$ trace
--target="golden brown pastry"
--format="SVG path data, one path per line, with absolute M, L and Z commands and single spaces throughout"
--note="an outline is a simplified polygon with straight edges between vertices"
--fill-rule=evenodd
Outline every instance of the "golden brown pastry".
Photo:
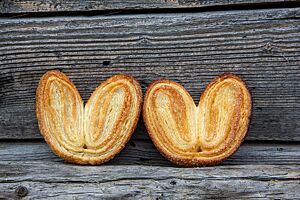
M 149 86 L 144 100 L 143 113 L 144 122 L 151 138 L 160 153 L 175 164 L 186 166 L 206 166 L 219 164 L 233 154 L 238 148 L 244 139 L 248 129 L 251 113 L 251 97 L 246 85 L 240 78 L 232 74 L 223 74 L 211 82 L 201 96 L 200 101 L 197 107 L 189 94 L 181 85 L 169 80 L 161 80 L 155 81 Z
M 100 164 L 113 158 L 123 148 L 130 138 L 137 124 L 141 108 L 142 97 L 142 93 L 140 85 L 133 77 L 126 75 L 115 75 L 108 79 L 95 89 L 85 106 L 78 91 L 72 82 L 62 72 L 56 71 L 48 71 L 40 80 L 36 95 L 36 113 L 41 133 L 50 147 L 55 153 L 66 161 L 81 164 Z

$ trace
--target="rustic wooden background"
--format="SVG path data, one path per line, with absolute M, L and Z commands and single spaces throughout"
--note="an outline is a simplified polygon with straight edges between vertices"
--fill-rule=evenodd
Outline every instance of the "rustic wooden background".
M 1 0 L 0 6 L 0 199 L 17 199 L 21 197 L 32 199 L 50 198 L 57 199 L 75 198 L 146 199 L 202 198 L 206 199 L 225 198 L 300 198 L 300 7 L 300 1 L 258 0 L 214 0 L 210 1 L 196 0 L 132 0 L 128 1 L 106 0 L 69 1 L 37 0 L 29 1 Z M 133 137 L 124 150 L 111 161 L 101 166 L 78 166 L 65 163 L 53 154 L 43 140 L 38 129 L 34 111 L 35 92 L 40 76 L 49 69 L 59 69 L 67 74 L 75 84 L 85 101 L 100 82 L 114 74 L 124 73 L 134 75 L 140 82 L 144 91 L 153 80 L 164 78 L 174 80 L 186 87 L 196 102 L 207 84 L 216 76 L 224 72 L 235 72 L 247 82 L 253 97 L 253 116 L 248 136 L 238 152 L 220 166 L 205 168 L 179 168 L 171 164 L 160 155 L 152 144 L 141 119 Z

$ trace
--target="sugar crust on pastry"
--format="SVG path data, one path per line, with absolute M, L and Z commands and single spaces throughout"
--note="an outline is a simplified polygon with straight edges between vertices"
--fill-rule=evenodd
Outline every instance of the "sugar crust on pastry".
M 144 99 L 143 112 L 144 121 L 150 137 L 161 154 L 175 164 L 186 166 L 207 166 L 219 164 L 233 154 L 239 147 L 246 135 L 249 125 L 252 107 L 251 96 L 246 84 L 237 76 L 233 74 L 227 73 L 216 78 L 209 84 L 200 98 L 199 106 L 196 106 L 190 94 L 178 83 L 168 80 L 162 80 L 154 81 L 148 88 Z
M 101 164 L 113 158 L 123 148 L 130 138 L 137 124 L 140 113 L 142 100 L 142 92 L 139 83 L 132 77 L 128 75 L 115 75 L 105 81 L 98 86 L 92 94 L 85 106 L 78 91 L 74 85 L 65 74 L 57 70 L 52 70 L 44 74 L 39 83 L 36 94 L 36 113 L 39 124 L 40 131 L 48 144 L 55 153 L 66 161 L 81 164 Z

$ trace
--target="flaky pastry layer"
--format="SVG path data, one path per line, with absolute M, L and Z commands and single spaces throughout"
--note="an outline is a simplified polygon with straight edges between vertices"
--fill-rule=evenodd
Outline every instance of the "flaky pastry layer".
M 209 84 L 200 98 L 199 106 L 196 106 L 192 98 L 186 90 L 180 85 L 175 82 L 168 80 L 162 80 L 154 81 L 148 88 L 144 101 L 143 112 L 143 116 L 146 127 L 151 138 L 160 153 L 175 164 L 186 166 L 206 166 L 219 164 L 233 154 L 238 148 L 244 139 L 248 129 L 250 120 L 252 103 L 250 94 L 245 83 L 240 78 L 235 75 L 226 73 L 218 77 Z
M 36 95 L 36 113 L 39 125 L 40 131 L 48 144 L 55 153 L 66 161 L 81 164 L 101 164 L 113 158 L 123 148 L 130 138 L 136 126 L 140 114 L 142 99 L 142 93 L 140 85 L 133 77 L 126 75 L 115 75 L 105 81 L 95 89 L 85 106 L 78 91 L 74 85 L 65 74 L 59 71 L 53 70 L 44 74 L 39 83 Z

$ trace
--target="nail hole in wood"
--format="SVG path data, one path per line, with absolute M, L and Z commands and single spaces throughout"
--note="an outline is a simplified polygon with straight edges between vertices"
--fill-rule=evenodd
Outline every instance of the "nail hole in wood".
M 174 180 L 173 180 L 169 183 L 172 185 L 176 185 L 178 183 Z
M 135 147 L 136 147 L 136 145 L 131 139 L 129 142 L 130 146 Z
M 257 107 L 258 110 L 262 111 L 262 108 L 261 107 Z
M 110 61 L 103 61 L 103 66 L 106 66 L 110 65 Z

